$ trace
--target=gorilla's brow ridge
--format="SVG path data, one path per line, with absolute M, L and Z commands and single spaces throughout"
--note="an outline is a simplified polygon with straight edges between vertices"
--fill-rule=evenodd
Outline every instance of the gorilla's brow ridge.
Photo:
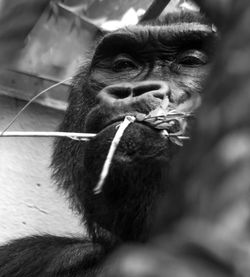
M 104 57 L 116 55 L 118 53 L 125 52 L 136 56 L 143 52 L 148 53 L 158 51 L 166 50 L 174 45 L 177 47 L 181 48 L 184 43 L 186 46 L 189 41 L 193 46 L 200 45 L 203 40 L 207 42 L 202 44 L 209 46 L 209 42 L 213 42 L 215 40 L 216 36 L 211 26 L 204 24 L 194 22 L 192 23 L 175 23 L 165 26 L 147 26 L 146 31 L 144 27 L 138 26 L 129 27 L 116 31 L 105 36 L 97 47 L 93 60 L 97 62 Z M 156 45 L 155 41 L 159 42 Z

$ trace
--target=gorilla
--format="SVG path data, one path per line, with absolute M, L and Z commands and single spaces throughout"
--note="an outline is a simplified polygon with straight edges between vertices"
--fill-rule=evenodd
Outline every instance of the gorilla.
M 155 230 L 146 244 L 135 244 L 122 247 L 111 256 L 103 267 L 102 274 L 97 276 L 108 277 L 118 276 L 127 277 L 143 277 L 147 276 L 162 277 L 182 277 L 186 276 L 223 277 L 250 276 L 250 258 L 249 254 L 250 244 L 249 236 L 250 222 L 249 194 L 250 190 L 250 96 L 250 85 L 249 81 L 250 71 L 250 33 L 248 27 L 250 23 L 250 2 L 246 0 L 239 1 L 223 0 L 197 0 L 201 7 L 219 28 L 220 32 L 220 39 L 212 67 L 204 88 L 202 106 L 199 110 L 191 136 L 192 140 L 177 156 L 168 179 L 169 188 L 162 202 L 157 204 L 158 208 L 157 216 L 154 220 Z
M 153 127 L 140 119 L 165 105 L 173 110 L 183 109 L 190 105 L 190 101 L 200 95 L 211 65 L 217 39 L 217 35 L 211 22 L 198 12 L 186 12 L 170 13 L 155 20 L 103 34 L 98 40 L 94 49 L 76 75 L 73 82 L 67 111 L 59 129 L 65 132 L 96 133 L 96 137 L 87 143 L 66 138 L 60 138 L 55 141 L 54 152 L 52 160 L 53 177 L 60 188 L 67 191 L 72 206 L 81 216 L 87 232 L 87 238 L 78 238 L 60 237 L 48 235 L 27 237 L 10 242 L 0 248 L 0 276 L 16 277 L 33 276 L 49 277 L 58 276 L 96 276 L 102 272 L 104 260 L 120 245 L 133 242 L 142 243 L 148 240 L 154 223 L 155 211 L 160 200 L 168 192 L 169 186 L 168 180 L 172 163 L 180 148 L 174 141 L 163 135 L 162 130 Z M 94 193 L 111 143 L 119 126 L 126 116 L 134 116 L 137 120 L 126 129 L 117 148 L 107 177 L 100 193 Z M 192 117 L 185 120 L 185 135 L 189 134 Z M 178 131 L 179 127 L 174 125 L 167 130 L 174 133 Z

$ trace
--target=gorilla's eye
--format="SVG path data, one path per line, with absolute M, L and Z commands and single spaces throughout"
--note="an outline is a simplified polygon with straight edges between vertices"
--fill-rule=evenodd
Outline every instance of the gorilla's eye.
M 124 55 L 120 55 L 116 57 L 115 57 L 112 63 L 112 70 L 116 72 L 121 72 L 126 70 L 130 70 L 137 69 L 138 67 L 136 62 L 130 57 Z
M 190 50 L 183 53 L 179 56 L 177 60 L 178 64 L 189 67 L 193 67 L 205 65 L 208 63 L 208 56 L 203 52 L 196 50 Z

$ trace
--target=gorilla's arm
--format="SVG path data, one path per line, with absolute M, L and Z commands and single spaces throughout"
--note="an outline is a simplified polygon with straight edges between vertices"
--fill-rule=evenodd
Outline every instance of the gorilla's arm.
M 25 277 L 52 276 L 72 276 L 70 277 L 94 276 L 98 269 L 102 259 L 104 252 L 102 246 L 88 241 L 75 238 L 70 238 L 47 235 L 48 236 L 34 236 L 15 240 L 6 245 L 0 247 L 0 277 L 12 277 L 21 276 Z

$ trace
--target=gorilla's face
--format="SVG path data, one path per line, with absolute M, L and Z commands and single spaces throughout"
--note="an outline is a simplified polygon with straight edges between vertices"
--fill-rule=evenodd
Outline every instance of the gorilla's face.
M 211 28 L 197 20 L 180 23 L 179 17 L 174 17 L 171 24 L 160 26 L 137 26 L 114 32 L 105 36 L 99 43 L 89 63 L 77 77 L 71 95 L 69 108 L 60 130 L 67 131 L 97 133 L 96 137 L 86 144 L 79 142 L 72 142 L 65 139 L 57 142 L 54 158 L 55 175 L 70 192 L 72 197 L 77 200 L 78 207 L 80 211 L 84 210 L 90 232 L 98 232 L 98 225 L 125 240 L 144 238 L 147 232 L 155 203 L 161 193 L 167 189 L 167 177 L 171 160 L 179 147 L 163 136 L 160 131 L 139 120 L 131 124 L 126 130 L 115 153 L 109 173 L 101 193 L 95 196 L 93 190 L 97 183 L 111 143 L 119 125 L 127 115 L 132 115 L 139 119 L 160 107 L 175 109 L 184 105 L 195 95 L 200 93 L 202 81 L 208 72 L 211 50 L 211 42 L 214 38 L 214 34 Z

